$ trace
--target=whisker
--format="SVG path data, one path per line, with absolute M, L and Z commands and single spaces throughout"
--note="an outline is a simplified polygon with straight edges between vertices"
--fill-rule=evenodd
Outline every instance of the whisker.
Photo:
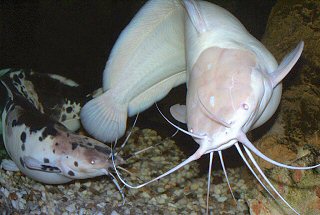
M 136 152 L 135 152 L 127 157 L 123 159 L 127 160 L 126 161 L 134 157 L 135 157 L 140 154 L 143 153 L 148 150 L 154 148 L 159 145 L 163 143 L 163 141 L 160 142 L 153 146 L 150 146 Z
M 222 151 L 218 151 L 219 157 L 220 157 L 221 165 L 222 166 L 225 177 L 230 191 L 233 198 L 236 204 L 237 204 L 237 200 L 235 198 L 231 187 L 229 181 L 227 174 L 227 172 L 225 168 L 224 162 L 223 160 Z
M 287 206 L 297 214 L 300 214 L 287 202 L 275 188 L 270 181 L 265 175 L 261 169 L 252 155 L 250 151 L 245 145 L 244 148 L 247 154 L 250 159 L 261 175 L 264 179 L 269 185 L 272 189 L 281 199 Z
M 171 136 L 172 139 L 179 131 L 178 128 Z
M 125 199 L 126 200 L 123 192 L 121 187 L 120 187 L 118 182 L 114 175 L 110 172 L 104 169 L 101 170 L 106 174 L 106 175 L 111 176 L 113 182 L 117 188 L 120 193 L 122 197 L 122 205 L 126 204 L 125 203 Z
M 274 196 L 264 184 L 257 175 L 248 162 L 246 158 L 242 152 L 242 151 L 238 143 L 236 143 L 235 145 L 237 149 L 237 150 L 245 163 L 248 167 L 252 173 L 259 182 L 263 187 L 270 195 L 270 197 L 271 195 L 273 199 L 276 200 Z
M 177 129 L 183 132 L 184 133 L 189 135 L 195 138 L 202 139 L 206 138 L 206 135 L 198 135 L 185 130 L 179 127 L 173 123 L 168 119 L 166 118 L 159 108 L 157 104 L 158 103 L 155 103 L 156 107 L 157 108 L 159 112 L 165 120 Z
M 131 188 L 136 188 L 134 189 L 140 188 L 144 186 L 160 179 L 170 174 L 184 166 L 189 163 L 200 158 L 205 152 L 205 147 L 202 147 L 200 146 L 197 151 L 184 161 L 179 164 L 173 168 L 164 173 L 157 177 L 149 181 L 139 185 L 133 186 L 135 185 L 131 185 L 126 182 L 121 178 L 119 173 L 115 164 L 114 158 L 114 154 L 112 152 L 112 160 L 114 168 L 118 177 L 120 181 L 128 187 Z
M 131 175 L 135 175 L 133 173 L 126 169 L 120 166 L 117 166 L 117 168 Z
M 134 178 L 135 176 L 138 180 L 143 181 L 140 177 L 136 176 L 135 174 L 124 168 L 120 166 L 117 166 L 117 168 L 125 172 L 130 175 L 134 175 Z M 114 173 L 116 172 L 114 171 L 113 171 Z
M 122 151 L 124 147 L 127 143 L 132 133 L 138 119 L 139 115 L 139 114 L 138 112 L 135 118 L 134 122 L 131 129 L 130 130 L 130 131 L 127 136 L 125 140 L 120 147 L 119 151 L 114 154 L 116 155 Z M 110 159 L 110 156 L 109 157 Z
M 208 214 L 209 206 L 209 200 L 210 192 L 211 178 L 212 166 L 213 156 L 213 152 L 211 152 L 210 155 L 209 168 L 208 175 L 207 190 L 206 205 L 206 214 Z
M 277 166 L 283 167 L 288 169 L 299 170 L 306 170 L 316 168 L 320 166 L 320 164 L 319 164 L 312 166 L 303 167 L 293 166 L 287 165 L 273 160 L 266 156 L 255 147 L 248 139 L 245 134 L 241 134 L 238 138 L 238 139 L 241 143 L 247 147 L 252 151 L 258 156 L 267 161 Z
M 125 203 L 125 199 L 126 200 L 123 192 L 120 186 L 119 185 L 118 181 L 117 180 L 113 174 L 109 172 L 109 174 L 112 178 L 113 183 L 115 184 L 121 195 L 123 200 L 122 205 L 126 204 Z

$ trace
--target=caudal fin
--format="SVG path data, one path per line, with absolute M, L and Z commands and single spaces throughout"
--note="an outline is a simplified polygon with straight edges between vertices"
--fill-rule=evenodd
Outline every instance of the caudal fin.
M 128 105 L 124 104 L 120 104 L 117 100 L 116 102 L 114 95 L 109 91 L 108 91 L 103 94 L 85 104 L 81 111 L 80 115 L 81 121 L 86 131 L 91 135 L 97 139 L 103 142 L 110 142 L 114 141 L 119 138 L 124 134 L 126 129 L 127 113 Z

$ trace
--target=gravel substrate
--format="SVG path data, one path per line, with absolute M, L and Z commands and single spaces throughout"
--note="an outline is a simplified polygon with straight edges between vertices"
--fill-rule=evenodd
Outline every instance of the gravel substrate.
M 63 185 L 44 185 L 24 176 L 19 172 L 11 172 L 0 170 L 0 210 L 5 214 L 100 214 L 199 214 L 205 213 L 206 205 L 207 175 L 199 175 L 199 168 L 196 162 L 192 163 L 158 181 L 139 189 L 124 188 L 126 203 L 122 206 L 122 197 L 108 176 L 95 178 L 90 180 L 76 181 Z M 120 154 L 124 157 L 149 146 L 154 147 L 128 160 L 124 167 L 134 174 L 130 175 L 121 171 L 125 180 L 135 185 L 149 180 L 170 169 L 188 157 L 177 148 L 173 140 L 167 139 L 162 139 L 155 131 L 148 129 L 141 130 L 135 129 L 127 145 Z M 244 200 L 244 193 L 248 187 L 241 177 L 243 170 L 238 168 L 236 169 L 228 169 L 228 176 L 238 204 L 233 200 L 222 171 L 214 171 L 211 183 L 209 210 L 211 214 L 248 214 L 248 207 Z

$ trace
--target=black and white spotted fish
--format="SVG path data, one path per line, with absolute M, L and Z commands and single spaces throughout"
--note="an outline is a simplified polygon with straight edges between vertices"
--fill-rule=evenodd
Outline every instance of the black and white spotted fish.
M 39 82 L 45 79 L 45 75 L 32 72 L 27 73 L 21 70 L 14 70 L 9 72 L 1 78 L 1 81 L 6 88 L 8 93 L 8 99 L 2 115 L 3 137 L 6 150 L 13 161 L 17 166 L 25 175 L 43 183 L 54 184 L 66 183 L 74 179 L 81 179 L 94 177 L 102 175 L 113 175 L 109 172 L 109 168 L 113 168 L 110 156 L 111 151 L 108 146 L 94 139 L 73 133 L 70 129 L 75 130 L 76 128 L 75 123 L 64 123 L 71 119 L 78 120 L 80 108 L 67 99 L 65 103 L 61 102 L 61 95 L 66 95 L 66 88 L 76 86 L 74 82 L 55 75 L 48 76 L 52 83 L 59 83 L 58 87 L 48 84 L 40 92 Z M 51 96 L 46 98 L 52 103 L 40 102 L 44 95 Z M 60 97 L 49 95 L 53 91 L 57 93 L 61 91 Z M 119 164 L 124 163 L 122 159 L 118 157 L 116 162 Z M 119 187 L 114 178 L 114 183 Z

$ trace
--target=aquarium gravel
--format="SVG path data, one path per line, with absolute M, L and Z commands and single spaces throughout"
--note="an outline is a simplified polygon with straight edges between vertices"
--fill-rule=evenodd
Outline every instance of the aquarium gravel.
M 199 175 L 199 167 L 196 161 L 173 173 L 140 189 L 123 188 L 127 200 L 122 206 L 122 197 L 108 176 L 85 180 L 76 181 L 63 185 L 44 185 L 24 176 L 19 172 L 10 172 L 0 169 L 0 210 L 9 214 L 124 214 L 201 214 L 205 213 L 206 204 L 207 174 Z M 129 159 L 124 167 L 133 174 L 131 175 L 120 170 L 124 178 L 128 183 L 136 185 L 149 180 L 168 170 L 187 158 L 187 155 L 183 154 L 176 145 L 174 141 L 168 138 L 161 138 L 154 130 L 135 128 L 127 144 L 119 154 L 125 158 L 140 150 L 153 146 L 155 146 Z M 241 176 L 243 172 L 242 168 L 228 169 L 228 175 L 237 202 L 232 198 L 222 171 L 214 171 L 211 183 L 209 210 L 211 214 L 249 214 L 249 210 L 244 199 L 246 190 L 248 186 Z

